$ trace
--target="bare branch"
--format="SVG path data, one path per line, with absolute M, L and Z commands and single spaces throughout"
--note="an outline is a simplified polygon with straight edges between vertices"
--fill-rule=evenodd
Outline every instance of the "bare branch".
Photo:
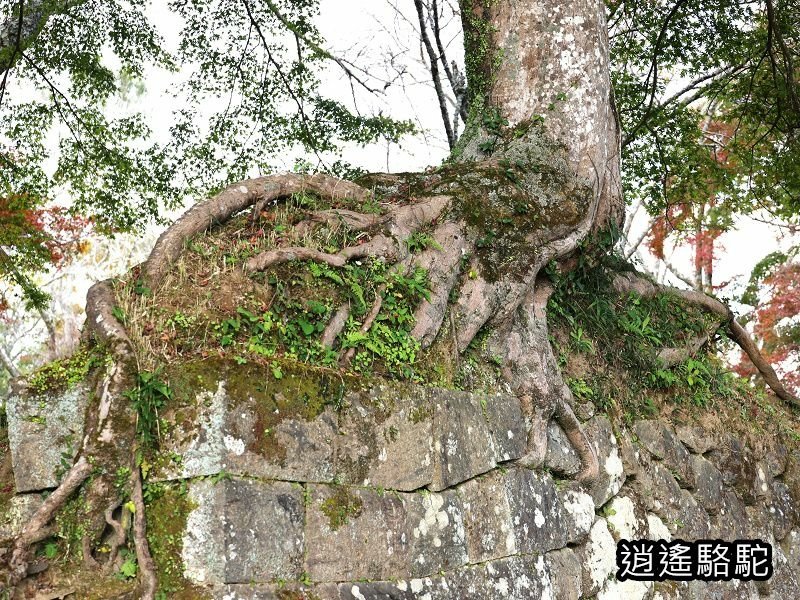
M 451 124 L 449 113 L 446 104 L 446 97 L 442 85 L 438 65 L 438 59 L 430 40 L 428 33 L 423 10 L 422 0 L 414 0 L 419 22 L 421 39 L 426 49 L 429 60 L 429 67 L 437 97 L 442 118 L 448 141 L 448 145 L 451 150 L 455 147 L 455 138 Z

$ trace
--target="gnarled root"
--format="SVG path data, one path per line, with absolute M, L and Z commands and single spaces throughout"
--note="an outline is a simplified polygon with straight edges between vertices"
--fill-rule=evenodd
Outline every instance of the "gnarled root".
M 337 337 L 343 331 L 350 313 L 350 307 L 347 302 L 339 307 L 331 318 L 322 334 L 320 342 L 323 347 L 332 348 Z
M 96 341 L 107 346 L 113 359 L 108 372 L 96 392 L 96 405 L 90 409 L 83 440 L 75 461 L 58 486 L 47 498 L 15 539 L 9 563 L 8 584 L 13 588 L 26 576 L 32 546 L 51 534 L 50 522 L 69 499 L 95 473 L 86 491 L 86 504 L 88 531 L 81 543 L 85 561 L 96 564 L 92 555 L 92 545 L 99 542 L 107 523 L 109 499 L 114 493 L 109 477 L 116 467 L 129 463 L 134 449 L 135 415 L 126 404 L 121 405 L 124 399 L 123 393 L 132 386 L 137 372 L 136 359 L 132 345 L 123 326 L 113 315 L 115 300 L 110 281 L 102 281 L 91 287 L 87 295 L 87 328 Z M 114 545 L 121 533 L 115 528 Z M 116 506 L 117 499 L 109 501 Z
M 157 589 L 157 579 L 154 561 L 150 552 L 146 534 L 146 517 L 140 469 L 137 465 L 133 471 L 131 498 L 135 508 L 133 518 L 133 533 L 140 579 L 141 595 L 142 600 L 154 600 Z
M 382 305 L 382 295 L 385 289 L 385 285 L 382 285 L 376 290 L 375 297 L 372 308 L 366 317 L 360 328 L 360 332 L 364 334 L 368 332 L 379 313 Z M 351 362 L 356 350 L 355 348 L 349 348 L 339 362 L 340 366 L 347 367 Z
M 599 475 L 599 463 L 597 455 L 581 424 L 578 420 L 568 400 L 564 399 L 556 404 L 554 418 L 566 435 L 579 457 L 582 467 L 576 478 L 580 482 L 590 483 L 596 480 Z
M 726 326 L 729 336 L 745 353 L 758 370 L 765 382 L 779 398 L 796 408 L 800 408 L 800 400 L 789 392 L 785 388 L 772 367 L 764 358 L 757 346 L 744 328 L 737 322 L 733 313 L 729 307 L 717 299 L 704 293 L 691 290 L 685 290 L 653 283 L 646 279 L 633 273 L 624 273 L 616 276 L 613 282 L 614 288 L 621 293 L 635 292 L 644 297 L 660 294 L 670 294 L 678 297 L 691 305 L 697 306 L 719 317 L 720 324 Z
M 311 176 L 292 174 L 269 176 L 244 181 L 230 186 L 211 199 L 196 204 L 180 218 L 159 237 L 143 268 L 143 279 L 151 287 L 163 277 L 169 267 L 180 255 L 186 243 L 198 234 L 227 221 L 235 214 L 255 205 L 254 214 L 258 215 L 267 203 L 300 192 L 309 191 L 331 199 L 346 198 L 365 200 L 370 192 L 355 184 L 322 174 Z

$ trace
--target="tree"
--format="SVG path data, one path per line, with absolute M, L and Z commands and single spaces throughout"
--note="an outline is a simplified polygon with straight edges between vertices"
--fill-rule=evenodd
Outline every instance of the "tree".
M 246 323 L 252 329 L 251 352 L 303 360 L 327 367 L 349 368 L 384 343 L 396 352 L 385 357 L 387 370 L 399 369 L 418 352 L 440 351 L 458 358 L 480 337 L 482 352 L 498 365 L 503 383 L 519 397 L 531 424 L 525 463 L 537 466 L 544 459 L 546 423 L 552 416 L 563 429 L 583 460 L 579 479 L 590 484 L 599 470 L 594 450 L 572 409 L 572 393 L 563 380 L 549 341 L 546 310 L 555 272 L 566 272 L 591 255 L 589 237 L 613 238 L 621 223 L 623 208 L 620 171 L 620 128 L 611 88 L 605 6 L 592 0 L 577 0 L 568 7 L 510 0 L 463 0 L 460 7 L 465 36 L 468 116 L 465 129 L 448 163 L 417 175 L 364 175 L 351 181 L 323 173 L 274 175 L 240 181 L 193 207 L 161 236 L 140 272 L 123 283 L 98 282 L 88 294 L 86 336 L 109 349 L 112 361 L 99 395 L 88 411 L 85 441 L 58 488 L 48 498 L 13 543 L 8 564 L 12 583 L 25 576 L 32 546 L 44 538 L 48 524 L 72 494 L 84 488 L 86 527 L 82 545 L 86 562 L 92 564 L 107 524 L 114 530 L 112 557 L 126 542 L 111 514 L 125 498 L 113 479 L 120 467 L 129 469 L 134 538 L 144 598 L 155 598 L 157 580 L 146 538 L 141 456 L 152 441 L 154 416 L 170 393 L 151 372 L 140 369 L 140 348 L 118 305 L 147 294 L 164 295 L 171 268 L 198 235 L 237 219 L 248 227 L 242 255 L 230 275 L 262 292 L 270 282 L 259 273 L 300 264 L 350 291 L 336 310 L 305 304 L 325 317 L 312 323 L 302 308 L 292 328 L 267 309 L 261 316 L 246 309 L 217 330 L 228 345 Z M 650 296 L 667 293 L 704 310 L 748 353 L 774 391 L 788 402 L 795 403 L 726 306 L 708 295 L 659 287 L 626 268 L 610 272 L 608 283 L 621 292 Z M 282 80 L 283 68 L 271 62 L 282 46 L 271 44 L 263 33 L 263 16 L 290 33 L 299 49 L 315 49 L 317 59 L 331 60 L 310 31 L 304 2 L 280 6 L 268 0 L 261 15 L 245 2 L 245 27 L 257 40 L 273 75 Z M 318 123 L 305 112 L 306 88 L 284 87 L 298 110 L 287 123 L 272 111 L 247 113 L 263 129 L 271 117 L 306 144 L 320 139 Z M 204 27 L 208 13 L 182 3 L 188 20 L 198 19 L 186 37 L 185 50 L 198 53 L 205 76 L 215 64 L 200 50 L 215 46 L 214 30 Z M 287 202 L 295 196 L 313 195 L 326 206 L 305 210 Z M 343 127 L 344 115 L 315 97 L 312 105 Z M 290 213 L 277 235 L 266 235 L 282 206 Z M 220 14 L 232 27 L 243 15 L 224 3 Z M 292 350 L 297 328 L 314 343 Z M 303 64 L 295 66 L 298 86 L 308 79 Z M 316 231 L 328 231 L 325 244 L 314 244 Z M 231 57 L 214 51 L 213 59 L 229 65 Z M 203 80 L 191 84 L 203 91 L 216 84 Z M 276 335 L 275 346 L 265 347 L 263 335 Z M 350 64 L 336 64 L 357 80 Z M 365 291 L 369 272 L 374 285 Z

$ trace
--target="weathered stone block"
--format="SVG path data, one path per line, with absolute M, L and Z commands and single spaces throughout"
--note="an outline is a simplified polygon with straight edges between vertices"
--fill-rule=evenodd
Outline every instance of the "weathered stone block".
M 564 477 L 573 477 L 581 471 L 582 465 L 581 461 L 577 453 L 563 431 L 554 420 L 549 422 L 547 430 L 547 449 L 543 466 Z
M 299 414 L 274 415 L 274 422 L 267 428 L 263 416 L 263 399 L 250 396 L 233 397 L 226 389 L 226 381 L 221 379 L 198 393 L 188 404 L 176 408 L 164 416 L 171 426 L 167 428 L 161 443 L 161 454 L 165 459 L 155 465 L 152 477 L 154 481 L 215 475 L 223 470 L 233 474 L 307 482 L 328 482 L 334 479 L 334 442 L 336 438 L 336 414 L 330 407 L 314 418 L 308 420 Z M 280 398 L 273 403 L 278 407 L 282 404 Z
M 677 438 L 693 453 L 702 455 L 718 447 L 717 436 L 705 428 L 697 426 L 678 426 L 676 429 Z
M 620 495 L 613 498 L 604 509 L 610 532 L 616 541 L 623 539 L 640 539 L 646 536 L 647 530 L 646 511 L 635 496 Z
M 0 511 L 0 539 L 8 538 L 17 535 L 38 509 L 44 501 L 43 495 L 36 493 L 14 495 Z
M 524 417 L 519 401 L 515 396 L 507 394 L 494 394 L 478 399 L 485 407 L 485 415 L 494 444 L 496 455 L 496 462 L 503 462 L 520 458 L 525 455 L 527 443 L 527 431 Z
M 653 582 L 648 582 L 628 580 L 623 582 L 613 579 L 609 579 L 605 584 L 597 596 L 597 600 L 618 600 L 623 598 L 626 600 L 644 600 L 650 597 L 653 587 Z
M 234 584 L 216 588 L 213 592 L 213 599 L 218 600 L 284 600 L 288 599 L 295 600 L 339 600 L 338 586 L 325 584 L 311 587 L 301 586 L 294 584 L 280 585 Z
M 609 576 L 616 571 L 616 545 L 604 518 L 598 518 L 591 529 L 587 541 L 575 550 L 581 564 L 582 578 L 582 589 L 585 597 L 590 597 L 600 592 Z
M 545 562 L 553 588 L 553 593 L 555 600 L 579 600 L 582 596 L 582 575 L 580 562 L 574 552 L 569 547 L 549 552 L 545 555 Z
M 779 481 L 773 481 L 772 486 L 772 501 L 767 514 L 771 522 L 772 528 L 772 534 L 776 540 L 783 540 L 789 533 L 794 524 L 800 520 L 800 507 L 794 504 L 787 486 L 783 483 Z
M 724 489 L 722 495 L 722 503 L 718 514 L 711 517 L 711 522 L 712 526 L 709 535 L 711 539 L 723 539 L 727 540 L 746 539 L 748 526 L 747 517 L 745 506 L 735 493 L 729 489 Z
M 483 414 L 480 397 L 466 393 L 440 390 L 435 397 L 434 430 L 434 474 L 430 489 L 434 491 L 439 491 L 488 471 L 495 467 L 497 454 L 493 438 Z
M 334 443 L 336 439 L 336 415 L 333 409 L 328 408 L 313 419 L 307 420 L 301 417 L 284 419 L 266 431 L 260 425 L 257 414 L 247 404 L 229 413 L 224 441 L 225 451 L 222 463 L 225 469 L 232 473 L 264 478 L 272 478 L 302 482 L 330 482 L 335 478 L 334 457 Z M 264 442 L 258 438 L 267 438 Z
M 348 486 L 313 485 L 309 486 L 310 504 L 307 508 L 305 569 L 314 581 L 324 582 L 365 579 L 378 580 L 405 576 L 410 570 L 410 542 L 408 528 L 408 515 L 405 494 L 391 493 L 380 494 L 374 491 L 352 488 Z
M 681 495 L 677 514 L 670 527 L 675 537 L 687 540 L 704 539 L 708 538 L 709 532 L 711 528 L 711 522 L 708 514 L 697 502 L 690 492 L 686 490 L 681 490 Z
M 586 423 L 584 428 L 596 452 L 599 463 L 599 476 L 589 491 L 597 506 L 602 506 L 620 490 L 625 480 L 625 474 L 616 438 L 608 418 L 604 416 L 596 416 Z
M 498 470 L 489 474 L 468 481 L 458 487 L 458 492 L 461 498 L 463 508 L 469 558 L 471 563 L 477 563 L 508 556 L 518 552 L 516 538 L 504 477 Z
M 695 483 L 694 496 L 698 503 L 710 514 L 717 514 L 720 510 L 722 499 L 723 481 L 722 474 L 711 462 L 700 456 L 692 456 L 690 462 L 691 468 L 694 474 Z
M 417 577 L 432 575 L 444 570 L 450 570 L 467 564 L 468 558 L 463 508 L 460 500 L 453 490 L 442 493 L 416 494 L 408 495 L 406 505 L 408 518 L 409 540 L 410 576 Z
M 302 559 L 304 551 L 304 516 L 303 491 L 299 486 L 281 482 L 268 483 L 233 479 L 214 484 L 209 479 L 190 483 L 190 498 L 197 507 L 188 515 L 183 547 L 184 568 L 187 578 L 198 584 L 265 583 L 278 579 L 298 580 L 302 572 Z
M 659 421 L 649 420 L 635 422 L 634 431 L 641 445 L 673 472 L 681 486 L 692 488 L 694 484 L 693 474 L 689 464 L 690 454 L 683 445 L 668 427 Z
M 401 395 L 373 394 L 363 400 L 354 395 L 349 396 L 348 408 L 341 413 L 339 423 L 341 435 L 337 438 L 335 470 L 341 482 L 374 486 L 404 491 L 412 491 L 432 483 L 434 474 L 433 437 L 433 406 L 427 393 L 420 389 L 415 389 L 413 394 Z
M 505 485 L 516 538 L 518 551 L 522 553 L 542 553 L 565 546 L 567 542 L 567 531 L 564 525 L 566 521 L 564 509 L 552 479 L 548 475 L 540 474 L 526 468 L 517 468 L 509 471 L 505 476 Z
M 588 534 L 596 518 L 594 500 L 590 495 L 579 489 L 564 489 L 558 491 L 564 509 L 564 528 L 568 544 L 582 542 Z
M 304 520 L 303 489 L 299 486 L 282 482 L 266 483 L 241 480 L 225 481 L 226 583 L 237 583 L 298 579 L 302 571 L 302 559 L 304 551 Z
M 720 447 L 709 453 L 708 457 L 722 473 L 724 483 L 728 486 L 734 488 L 745 503 L 753 506 L 757 501 L 756 483 L 758 479 L 758 469 L 757 462 L 752 454 L 748 452 L 743 442 L 735 437 L 729 437 Z
M 31 396 L 13 395 L 8 399 L 6 406 L 9 441 L 16 493 L 56 488 L 60 480 L 60 476 L 72 462 L 83 438 L 85 409 L 92 392 L 86 384 L 80 384 L 65 391 L 48 395 Z
M 462 568 L 452 573 L 447 573 L 444 578 L 448 587 L 440 586 L 438 595 L 432 594 L 434 600 L 466 599 L 471 600 L 494 600 L 501 598 L 512 600 L 533 600 L 553 597 L 553 584 L 543 556 L 517 556 L 488 562 L 479 566 Z M 421 595 L 416 598 L 425 598 Z

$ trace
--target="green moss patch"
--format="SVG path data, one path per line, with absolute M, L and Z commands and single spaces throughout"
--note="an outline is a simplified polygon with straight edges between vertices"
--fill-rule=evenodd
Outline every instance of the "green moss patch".
M 188 495 L 185 481 L 178 484 L 148 484 L 145 489 L 148 544 L 155 563 L 159 584 L 159 591 L 164 598 L 193 599 L 206 597 L 201 591 L 184 578 L 182 556 L 183 538 L 188 516 L 195 507 Z
M 106 359 L 106 355 L 104 351 L 96 347 L 89 349 L 85 347 L 81 347 L 69 357 L 50 362 L 35 371 L 27 380 L 28 389 L 34 394 L 55 393 L 71 388 L 86 379 L 91 369 L 103 365 Z
M 333 493 L 330 497 L 323 501 L 320 507 L 321 512 L 329 519 L 330 530 L 335 531 L 344 525 L 348 523 L 351 518 L 357 518 L 362 514 L 363 508 L 363 503 L 357 495 L 353 494 L 349 487 L 345 486 L 335 486 Z

